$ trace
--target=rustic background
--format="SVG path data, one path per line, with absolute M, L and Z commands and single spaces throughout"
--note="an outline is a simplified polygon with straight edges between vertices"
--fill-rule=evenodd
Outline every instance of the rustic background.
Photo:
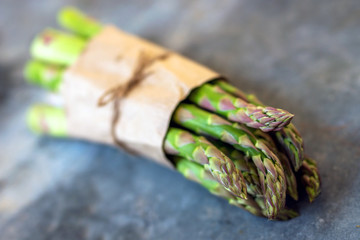
M 1 240 L 24 239 L 92 239 L 96 240 L 123 239 L 360 239 L 360 120 L 360 66 L 360 0 L 304 0 L 300 1 L 274 0 L 211 0 L 105 1 L 37 1 L 0 0 L 0 236 Z M 55 16 L 59 8 L 65 5 L 74 5 L 105 22 L 111 22 L 125 30 L 179 52 L 228 76 L 234 84 L 257 95 L 268 104 L 284 108 L 295 114 L 295 121 L 305 140 L 307 153 L 318 161 L 323 183 L 323 192 L 314 204 L 309 204 L 304 197 L 298 205 L 302 216 L 288 222 L 271 222 L 251 215 L 213 196 L 197 185 L 184 179 L 178 174 L 139 157 L 135 157 L 113 148 L 80 141 L 36 136 L 29 132 L 24 123 L 25 113 L 30 104 L 49 99 L 44 91 L 23 82 L 22 68 L 29 55 L 27 50 L 33 36 L 47 26 L 56 27 Z

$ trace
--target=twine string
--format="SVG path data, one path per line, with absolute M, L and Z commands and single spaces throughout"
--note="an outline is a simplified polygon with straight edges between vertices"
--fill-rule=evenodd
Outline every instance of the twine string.
M 131 153 L 134 153 L 134 151 L 130 150 L 122 141 L 117 138 L 116 133 L 116 126 L 119 120 L 120 116 L 120 112 L 119 108 L 122 99 L 128 95 L 137 85 L 147 77 L 153 73 L 144 71 L 155 62 L 158 61 L 164 60 L 169 57 L 169 53 L 164 53 L 158 56 L 151 58 L 146 54 L 144 52 L 140 52 L 140 56 L 132 76 L 125 84 L 121 84 L 109 89 L 103 93 L 99 99 L 97 105 L 101 107 L 105 106 L 112 102 L 113 104 L 113 113 L 111 125 L 111 134 L 112 138 L 116 145 L 126 150 Z

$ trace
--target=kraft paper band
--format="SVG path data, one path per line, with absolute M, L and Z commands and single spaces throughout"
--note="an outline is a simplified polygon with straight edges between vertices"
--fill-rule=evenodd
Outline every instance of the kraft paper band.
M 61 89 L 61 93 L 65 100 L 69 134 L 74 137 L 110 144 L 114 144 L 111 128 L 114 109 L 109 105 L 98 107 L 98 100 L 110 89 L 129 84 L 136 71 L 137 64 L 145 53 L 151 58 L 155 58 L 169 51 L 152 43 L 124 32 L 112 26 L 106 26 L 100 33 L 91 40 L 79 58 L 64 74 L 64 82 Z M 166 157 L 163 151 L 163 143 L 173 112 L 179 103 L 186 98 L 190 91 L 208 81 L 218 78 L 219 74 L 178 54 L 172 52 L 168 57 L 159 61 L 154 61 L 151 65 L 147 66 L 146 71 L 151 73 L 146 75 L 127 95 L 122 98 L 119 107 L 120 116 L 115 127 L 115 132 L 117 139 L 132 151 L 148 157 L 165 166 L 172 167 L 171 163 Z

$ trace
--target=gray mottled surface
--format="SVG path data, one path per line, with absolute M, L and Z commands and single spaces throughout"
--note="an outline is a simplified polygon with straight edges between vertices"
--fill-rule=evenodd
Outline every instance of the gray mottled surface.
M 0 233 L 0 240 L 24 239 L 92 239 L 96 240 L 121 239 L 360 239 L 360 193 L 360 96 L 360 4 L 358 0 L 297 1 L 273 0 L 171 1 L 167 0 L 151 1 L 88 1 L 80 0 L 67 3 L 78 6 L 105 22 L 113 22 L 122 28 L 179 52 L 228 76 L 238 87 L 257 94 L 268 104 L 284 108 L 296 114 L 295 121 L 306 141 L 306 152 L 318 160 L 323 182 L 323 193 L 314 204 L 309 204 L 303 199 L 299 205 L 301 216 L 289 222 L 272 222 L 252 216 L 211 195 L 195 184 L 185 180 L 178 174 L 139 157 L 134 157 L 112 148 L 80 141 L 33 136 L 24 126 L 24 114 L 27 107 L 37 101 L 46 101 L 49 97 L 41 90 L 24 83 L 21 74 L 22 66 L 28 57 L 27 49 L 32 36 L 47 26 L 55 26 L 55 13 L 65 1 L 26 1 L 0 0 Z

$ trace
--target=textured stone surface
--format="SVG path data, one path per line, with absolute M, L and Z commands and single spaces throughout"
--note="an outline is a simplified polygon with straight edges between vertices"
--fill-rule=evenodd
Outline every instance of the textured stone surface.
M 22 67 L 28 57 L 27 48 L 33 36 L 47 26 L 55 26 L 55 14 L 64 1 L 24 1 L 0 0 L 0 220 L 0 239 L 77 239 L 268 239 L 360 239 L 360 193 L 360 126 L 359 122 L 360 84 L 360 4 L 359 0 L 296 1 L 274 0 L 170 1 L 166 0 L 152 1 L 73 1 L 66 4 L 76 5 L 105 22 L 112 22 L 122 28 L 179 52 L 226 75 L 241 89 L 257 94 L 266 103 L 286 109 L 296 114 L 295 121 L 305 140 L 307 153 L 317 160 L 323 180 L 322 195 L 311 205 L 304 198 L 298 205 L 302 216 L 288 222 L 272 222 L 252 216 L 211 195 L 195 184 L 184 179 L 178 174 L 141 158 L 132 156 L 112 148 L 75 140 L 56 139 L 35 136 L 26 130 L 24 123 L 25 110 L 32 102 L 52 100 L 43 91 L 24 83 L 21 75 Z

